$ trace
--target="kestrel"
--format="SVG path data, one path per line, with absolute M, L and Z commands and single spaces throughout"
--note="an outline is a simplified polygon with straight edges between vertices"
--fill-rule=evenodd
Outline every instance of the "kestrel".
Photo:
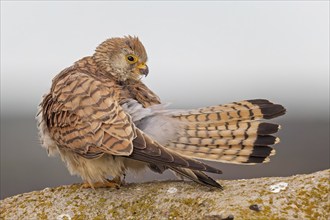
M 168 109 L 160 100 L 141 80 L 142 76 L 148 76 L 147 55 L 146 50 L 137 37 L 128 37 L 107 39 L 97 47 L 93 55 L 83 58 L 61 72 L 53 79 L 50 92 L 43 96 L 37 116 L 40 139 L 43 147 L 47 149 L 50 156 L 59 153 L 72 175 L 79 175 L 85 183 L 84 187 L 117 187 L 122 184 L 126 171 L 139 171 L 149 167 L 154 172 L 162 173 L 168 169 L 195 182 L 209 186 L 221 188 L 220 184 L 204 173 L 208 172 L 220 174 L 221 171 L 195 159 L 199 159 L 240 164 L 251 164 L 268 162 L 271 155 L 275 152 L 271 145 L 280 142 L 278 138 L 272 135 L 280 129 L 279 125 L 260 121 L 262 119 L 269 119 L 285 114 L 285 108 L 281 105 L 272 103 L 264 99 L 249 100 L 190 110 L 178 110 Z M 112 180 L 107 179 L 112 176 Z

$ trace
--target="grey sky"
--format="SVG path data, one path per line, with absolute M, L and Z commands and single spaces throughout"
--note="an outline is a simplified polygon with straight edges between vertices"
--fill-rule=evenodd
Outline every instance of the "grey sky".
M 59 72 L 83 56 L 91 55 L 95 47 L 106 38 L 130 34 L 139 36 L 148 51 L 150 74 L 144 81 L 152 89 L 166 102 L 172 102 L 174 107 L 193 107 L 254 98 L 267 98 L 286 105 L 291 116 L 329 115 L 329 1 L 259 1 L 211 2 L 85 2 L 17 2 L 1 2 L 1 114 L 15 114 L 34 113 L 42 95 L 49 89 L 52 78 Z

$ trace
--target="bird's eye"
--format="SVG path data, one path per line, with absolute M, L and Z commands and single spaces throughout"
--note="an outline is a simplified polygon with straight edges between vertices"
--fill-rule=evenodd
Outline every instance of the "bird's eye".
M 128 55 L 127 54 L 126 59 L 128 62 L 128 63 L 133 64 L 137 62 L 138 60 L 137 56 L 133 55 Z

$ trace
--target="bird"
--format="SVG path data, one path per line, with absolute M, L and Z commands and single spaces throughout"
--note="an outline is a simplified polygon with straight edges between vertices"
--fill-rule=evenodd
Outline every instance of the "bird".
M 53 78 L 50 90 L 43 96 L 38 108 L 38 112 L 36 117 L 41 145 L 47 150 L 49 156 L 59 155 L 72 175 L 79 175 L 83 181 L 82 188 L 99 188 L 103 187 L 118 188 L 125 184 L 125 176 L 127 172 L 140 172 L 147 169 L 159 173 L 170 170 L 182 178 L 186 178 L 203 185 L 222 189 L 222 185 L 205 173 L 222 174 L 221 170 L 209 165 L 205 161 L 212 161 L 248 165 L 269 162 L 269 157 L 275 154 L 274 144 L 279 143 L 279 138 L 273 135 L 280 129 L 280 125 L 263 121 L 285 114 L 286 110 L 282 105 L 273 103 L 265 99 L 254 99 L 193 109 L 170 109 L 166 103 L 162 103 L 159 97 L 143 83 L 142 78 L 150 73 L 147 64 L 148 59 L 146 49 L 137 36 L 126 36 L 109 38 L 97 46 L 94 53 L 75 62 L 69 67 L 63 70 Z

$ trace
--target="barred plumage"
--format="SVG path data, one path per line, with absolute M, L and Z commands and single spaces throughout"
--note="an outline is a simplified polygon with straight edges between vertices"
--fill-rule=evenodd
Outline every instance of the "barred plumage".
M 269 156 L 275 155 L 275 150 L 270 146 L 279 143 L 279 138 L 272 135 L 280 129 L 279 125 L 266 122 L 261 122 L 262 119 L 270 119 L 286 113 L 284 107 L 280 105 L 271 103 L 267 100 L 257 99 L 259 100 L 249 100 L 222 105 L 209 107 L 187 111 L 180 111 L 177 113 L 167 113 L 172 117 L 182 122 L 181 130 L 179 130 L 177 138 L 169 140 L 166 146 L 182 154 L 196 158 L 208 160 L 226 162 L 226 163 L 251 164 L 269 162 Z
M 180 153 L 184 155 L 200 159 L 241 164 L 251 164 L 269 162 L 269 157 L 275 154 L 275 150 L 271 146 L 279 142 L 279 138 L 272 136 L 280 129 L 279 125 L 267 122 L 262 122 L 261 120 L 276 117 L 285 113 L 283 106 L 259 99 L 260 100 L 250 100 L 192 110 L 160 110 L 157 107 L 152 114 L 135 110 L 136 112 L 130 112 L 134 119 L 138 118 L 135 122 L 140 128 L 147 132 L 151 133 L 156 140 L 162 140 L 162 144 L 168 148 Z M 175 132 L 169 135 L 165 135 L 171 128 L 175 128 Z M 144 118 L 136 117 L 137 112 L 140 115 L 146 114 Z M 166 128 L 167 129 L 157 128 L 158 125 Z

